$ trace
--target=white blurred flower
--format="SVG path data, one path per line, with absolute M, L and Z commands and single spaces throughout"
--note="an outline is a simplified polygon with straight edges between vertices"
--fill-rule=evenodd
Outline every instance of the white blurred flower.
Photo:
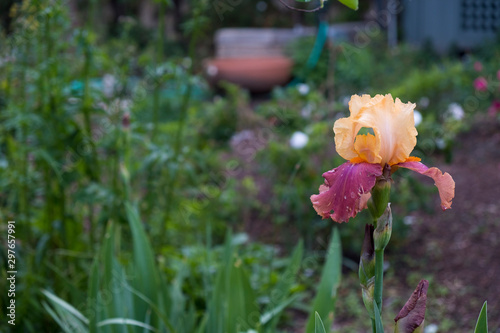
M 298 84 L 297 87 L 298 90 L 301 95 L 305 95 L 309 93 L 310 89 L 308 85 L 306 84 Z
M 307 145 L 309 138 L 305 133 L 298 131 L 296 132 L 294 132 L 290 139 L 290 146 L 295 149 L 301 149 Z
M 103 88 L 103 92 L 105 96 L 109 98 L 112 97 L 115 91 L 115 87 L 117 83 L 116 81 L 117 81 L 115 77 L 113 75 L 109 74 L 105 74 L 102 79 Z
M 424 333 L 434 333 L 438 332 L 438 325 L 434 324 L 430 324 L 426 326 L 424 330 Z
M 444 139 L 440 138 L 438 138 L 435 140 L 437 148 L 441 149 L 441 150 L 445 148 L 446 147 L 446 143 Z
M 415 127 L 416 127 L 421 123 L 423 118 L 421 113 L 418 110 L 414 110 L 414 119 Z
M 307 103 L 301 110 L 300 112 L 302 117 L 305 118 L 309 118 L 311 116 L 313 107 L 312 106 L 310 103 Z
M 218 68 L 214 65 L 208 65 L 206 69 L 206 71 L 208 75 L 214 77 L 212 76 L 216 76 L 218 72 Z
M 453 118 L 456 120 L 460 120 L 464 118 L 465 114 L 464 110 L 463 110 L 462 106 L 457 103 L 451 103 L 448 107 L 448 112 L 452 118 Z
M 417 217 L 413 216 L 408 215 L 410 216 L 405 216 L 403 219 L 403 223 L 406 225 L 411 225 L 415 223 L 416 219 L 416 218 Z
M 349 104 L 349 100 L 350 102 L 351 97 L 347 96 L 344 96 L 342 100 L 342 103 L 346 108 Z
M 424 96 L 425 97 L 420 98 L 419 102 L 418 103 L 419 106 L 423 108 L 427 108 L 429 106 L 429 102 L 430 102 L 429 98 Z
M 133 104 L 132 100 L 128 99 L 122 99 L 124 100 L 119 100 L 120 108 L 125 112 L 129 114 Z

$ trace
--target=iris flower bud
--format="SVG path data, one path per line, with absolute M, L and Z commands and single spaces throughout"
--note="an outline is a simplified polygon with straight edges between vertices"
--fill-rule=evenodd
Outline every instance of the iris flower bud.
M 374 318 L 374 293 L 375 271 L 374 239 L 373 238 L 374 226 L 368 223 L 365 227 L 365 235 L 362 248 L 359 267 L 359 277 L 362 290 L 362 297 L 365 305 L 371 318 Z
M 389 202 L 386 207 L 385 211 L 382 215 L 377 221 L 377 225 L 373 233 L 374 243 L 375 250 L 383 250 L 387 245 L 391 237 L 392 231 L 392 215 L 390 206 Z
M 395 319 L 396 324 L 395 333 L 419 333 L 423 332 L 426 306 L 427 293 L 429 282 L 426 280 L 421 280 L 412 295 Z

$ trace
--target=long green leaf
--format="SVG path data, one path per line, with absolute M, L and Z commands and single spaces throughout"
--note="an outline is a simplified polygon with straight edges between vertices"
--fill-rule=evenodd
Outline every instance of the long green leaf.
M 337 289 L 340 283 L 341 275 L 341 268 L 342 258 L 340 237 L 337 229 L 333 228 L 332 234 L 326 260 L 317 292 L 317 294 L 313 302 L 313 306 L 308 321 L 305 332 L 310 333 L 314 332 L 315 320 L 315 316 L 314 311 L 317 311 L 324 323 L 326 327 L 330 327 L 332 322 L 333 313 L 337 294 Z
M 84 315 L 71 305 L 53 294 L 48 291 L 42 288 L 41 292 L 50 300 L 55 304 L 67 311 L 83 322 L 87 324 L 89 323 L 88 319 L 83 316 Z
M 326 331 L 323 323 L 320 316 L 319 316 L 318 312 L 315 312 L 315 333 L 326 333 Z
M 273 319 L 278 317 L 278 316 L 283 310 L 297 299 L 298 295 L 294 295 L 283 301 L 274 308 L 268 311 L 261 315 L 260 320 L 260 324 L 263 325 L 267 324 L 267 323 Z
M 41 301 L 42 305 L 46 310 L 49 314 L 64 332 L 69 333 L 73 333 L 68 330 L 68 325 L 64 325 L 63 321 L 55 311 L 44 301 Z
M 89 295 L 88 306 L 94 305 L 94 311 L 95 311 L 94 315 L 89 318 L 90 322 L 89 323 L 89 333 L 97 333 L 97 322 L 99 318 L 98 310 L 102 307 L 98 300 L 99 282 L 99 271 L 98 267 L 99 267 L 97 258 L 93 262 L 89 279 Z
M 287 299 L 293 286 L 296 281 L 296 277 L 301 265 L 303 254 L 303 241 L 300 240 L 293 252 L 288 265 L 280 280 L 269 294 L 272 296 L 269 303 L 265 309 L 265 313 L 270 314 L 272 313 L 273 320 L 268 324 L 267 320 L 263 323 L 262 318 L 265 316 L 261 316 L 261 323 L 267 325 L 266 329 L 273 331 L 276 331 L 276 325 L 278 324 L 280 312 L 284 310 L 291 302 L 287 304 L 284 302 L 290 300 L 290 298 Z M 278 313 L 278 309 L 281 309 Z
M 155 304 L 157 300 L 158 292 L 160 287 L 159 282 L 159 273 L 156 267 L 153 249 L 140 220 L 137 208 L 126 202 L 126 209 L 128 221 L 132 232 L 133 244 L 134 269 L 135 277 L 132 282 L 135 289 L 139 291 Z M 146 314 L 150 309 L 146 303 L 142 302 L 135 302 L 135 309 L 136 311 L 135 318 L 145 318 Z
M 480 312 L 478 319 L 476 324 L 474 333 L 488 333 L 487 314 L 487 302 L 485 301 Z
M 358 10 L 359 6 L 359 4 L 358 0 L 337 0 L 341 3 L 350 8 L 354 10 Z
M 151 326 L 136 320 L 127 318 L 112 318 L 101 321 L 96 325 L 99 327 L 101 327 L 109 325 L 123 325 L 140 327 L 149 330 L 149 331 L 158 332 L 155 328 Z

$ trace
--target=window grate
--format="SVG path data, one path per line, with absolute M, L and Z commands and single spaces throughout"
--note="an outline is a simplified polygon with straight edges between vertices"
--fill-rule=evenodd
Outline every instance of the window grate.
M 500 30 L 500 0 L 462 0 L 461 7 L 461 27 L 463 31 L 478 32 L 496 32 Z

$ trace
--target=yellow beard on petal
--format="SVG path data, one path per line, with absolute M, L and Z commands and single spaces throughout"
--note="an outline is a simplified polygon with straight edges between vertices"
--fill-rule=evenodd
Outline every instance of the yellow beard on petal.
M 376 137 L 371 134 L 362 134 L 356 136 L 354 146 L 355 151 L 358 155 L 358 157 L 369 163 L 380 163 L 382 159 L 380 155 L 378 155 L 376 147 L 377 145 Z

